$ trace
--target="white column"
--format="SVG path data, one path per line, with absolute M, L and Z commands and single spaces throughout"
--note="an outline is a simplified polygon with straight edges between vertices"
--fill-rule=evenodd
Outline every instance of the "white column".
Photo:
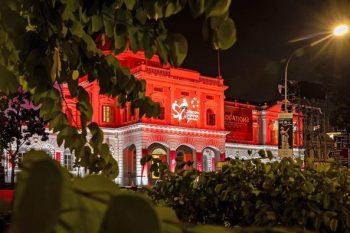
M 259 121 L 258 119 L 259 125 L 259 144 L 264 144 L 262 145 L 266 144 L 266 110 L 265 112 L 264 110 L 259 113 Z

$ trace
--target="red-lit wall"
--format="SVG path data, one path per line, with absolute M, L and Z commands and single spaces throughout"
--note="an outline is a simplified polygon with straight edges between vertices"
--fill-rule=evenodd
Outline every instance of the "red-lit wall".
M 225 130 L 231 132 L 227 136 L 225 141 L 233 143 L 258 144 L 259 142 L 259 132 L 258 113 L 254 105 L 245 104 L 232 101 L 225 101 L 225 109 L 224 113 L 225 117 Z
M 271 106 L 257 106 L 230 101 L 225 101 L 225 130 L 230 132 L 226 138 L 226 142 L 233 143 L 255 144 L 278 145 L 278 115 L 281 111 L 281 104 L 277 103 Z M 293 115 L 294 130 L 293 131 L 293 146 L 298 147 L 302 146 L 303 137 L 302 133 L 303 123 L 302 114 L 297 114 L 294 110 Z
M 104 95 L 99 95 L 99 87 L 97 82 L 88 83 L 83 76 L 79 84 L 84 87 L 91 97 L 91 103 L 94 110 L 93 121 L 98 123 L 102 127 L 118 127 L 139 122 L 149 123 L 163 125 L 167 125 L 216 130 L 224 130 L 224 91 L 227 87 L 223 83 L 223 78 L 206 77 L 195 71 L 170 67 L 168 66 L 162 67 L 157 56 L 146 62 L 142 53 L 133 54 L 131 51 L 127 51 L 117 57 L 121 64 L 130 68 L 132 73 L 138 78 L 146 80 L 146 95 L 151 97 L 153 101 L 157 102 L 164 110 L 163 118 L 145 118 L 139 119 L 137 110 L 133 116 L 128 103 L 125 108 L 116 107 L 116 100 Z M 80 124 L 79 119 L 79 113 L 75 107 L 75 99 L 69 99 L 69 92 L 66 86 L 63 92 L 66 97 L 70 111 L 67 110 L 67 106 L 64 103 L 63 108 L 72 124 Z M 103 106 L 107 106 L 111 107 L 113 116 L 111 122 L 107 123 L 103 121 Z M 215 115 L 212 121 L 208 123 L 208 111 Z M 180 108 L 186 102 L 186 109 Z M 176 117 L 181 113 L 182 119 Z

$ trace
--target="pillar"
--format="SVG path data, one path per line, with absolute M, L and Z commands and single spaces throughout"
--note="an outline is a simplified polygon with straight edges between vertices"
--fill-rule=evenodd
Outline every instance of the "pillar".
M 176 161 L 176 152 L 175 150 L 171 150 L 170 153 L 169 158 L 170 162 L 169 167 L 170 171 L 173 172 L 175 171 Z
M 226 153 L 221 153 L 220 156 L 220 160 L 223 161 L 224 161 L 226 157 L 225 154 Z
M 55 160 L 59 162 L 61 164 L 62 164 L 61 161 L 61 152 L 56 151 L 55 154 Z
M 197 168 L 198 171 L 202 171 L 203 169 L 203 157 L 202 152 L 196 152 Z
M 149 174 L 150 165 L 149 162 L 147 163 L 142 167 L 142 171 L 141 174 L 142 178 L 146 177 L 147 178 Z M 142 158 L 143 158 L 148 155 L 148 150 L 147 148 L 143 148 L 142 151 Z

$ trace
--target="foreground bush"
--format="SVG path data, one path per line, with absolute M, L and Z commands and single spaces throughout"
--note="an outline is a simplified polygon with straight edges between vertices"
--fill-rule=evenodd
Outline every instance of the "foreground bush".
M 230 229 L 219 226 L 185 224 L 180 222 L 176 214 L 171 208 L 154 206 L 146 196 L 130 191 L 119 189 L 117 185 L 103 176 L 99 175 L 90 175 L 83 178 L 71 177 L 66 169 L 62 168 L 59 164 L 42 151 L 29 151 L 24 157 L 22 170 L 19 175 L 12 210 L 0 207 L 0 229 L 3 233 L 6 228 L 8 233 L 215 233 L 258 233 L 305 232 L 301 230 L 290 230 L 275 228 L 244 228 Z
M 274 226 L 295 227 L 323 232 L 348 232 L 350 228 L 350 173 L 348 169 L 331 163 L 325 164 L 316 169 L 308 168 L 302 171 L 301 166 L 301 161 L 296 162 L 291 159 L 284 159 L 280 162 L 263 164 L 258 160 L 241 161 L 237 160 L 230 160 L 223 166 L 222 171 L 207 173 L 202 173 L 195 170 L 189 171 L 183 171 L 178 174 L 170 173 L 166 169 L 160 172 L 161 180 L 149 192 L 150 197 L 158 204 L 172 207 L 176 212 L 180 220 L 197 223 L 223 224 L 232 226 L 241 225 Z

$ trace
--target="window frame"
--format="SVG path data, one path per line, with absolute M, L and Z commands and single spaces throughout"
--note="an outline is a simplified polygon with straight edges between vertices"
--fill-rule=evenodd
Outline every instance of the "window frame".
M 216 115 L 214 111 L 210 108 L 209 107 L 206 111 L 206 125 L 209 126 L 216 126 Z
M 102 105 L 102 122 L 105 123 L 113 123 L 113 109 L 111 105 Z

